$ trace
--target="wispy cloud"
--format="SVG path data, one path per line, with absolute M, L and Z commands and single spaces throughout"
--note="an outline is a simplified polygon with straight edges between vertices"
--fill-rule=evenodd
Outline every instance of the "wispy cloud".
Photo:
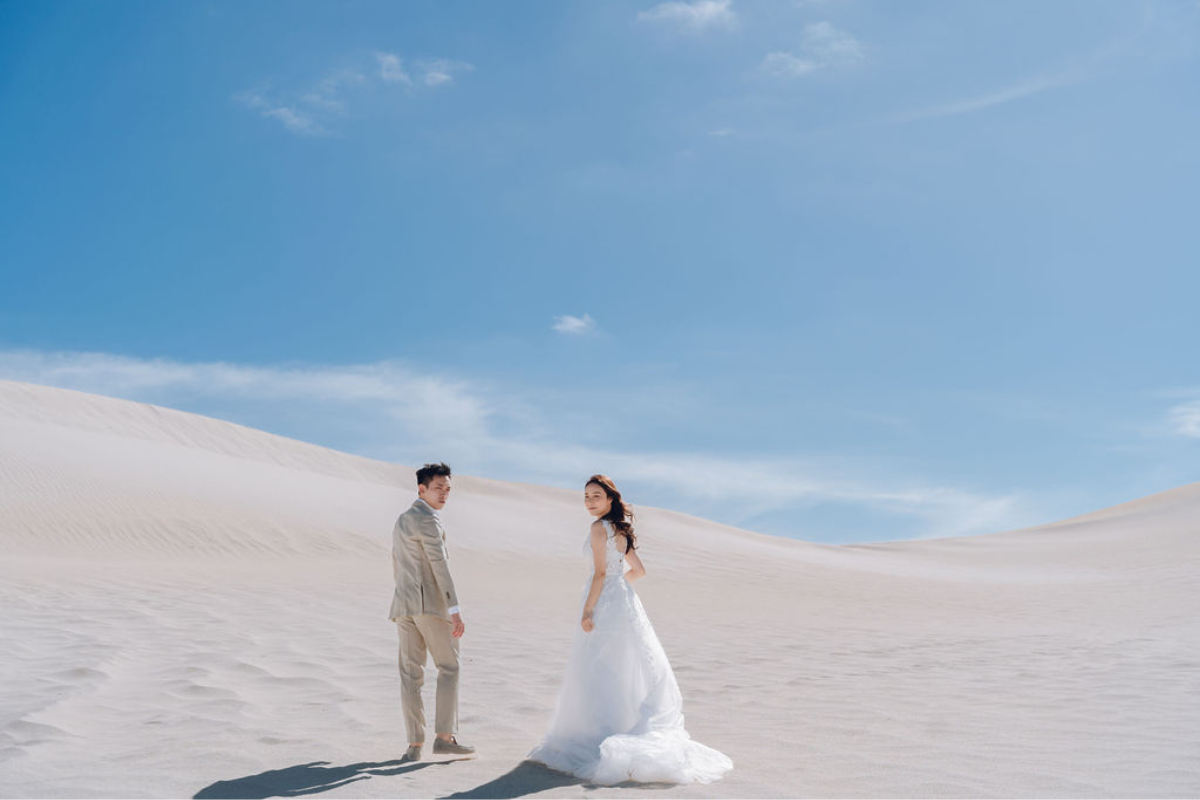
M 433 88 L 453 83 L 456 75 L 468 73 L 474 70 L 474 65 L 466 62 L 442 58 L 437 59 L 420 60 L 415 63 L 418 83 L 423 86 Z M 414 84 L 412 75 L 404 67 L 403 62 L 397 54 L 379 51 L 376 55 L 380 79 L 387 83 L 399 83 L 409 86 Z
M 628 450 L 588 443 L 575 433 L 576 415 L 564 423 L 554 415 L 563 398 L 547 405 L 484 381 L 433 373 L 394 361 L 345 366 L 299 364 L 264 366 L 140 359 L 110 354 L 0 350 L 0 378 L 68 388 L 204 413 L 372 457 L 410 463 L 436 458 L 452 462 L 465 473 L 558 486 L 576 486 L 580 477 L 600 471 L 617 476 L 651 504 L 672 507 L 738 524 L 760 514 L 781 510 L 797 514 L 796 533 L 804 511 L 823 504 L 889 516 L 911 536 L 949 536 L 1000 530 L 1028 523 L 1026 501 L 1015 494 L 991 495 L 899 476 L 888 478 L 858 461 L 827 457 L 768 458 L 698 451 Z M 586 410 L 586 393 L 567 404 Z M 893 538 L 885 528 L 874 539 Z
M 807 24 L 802 33 L 799 52 L 777 51 L 769 53 L 763 58 L 762 67 L 766 73 L 783 78 L 800 78 L 820 71 L 849 68 L 864 60 L 864 49 L 860 41 L 849 33 L 838 29 L 827 21 Z
M 637 19 L 641 22 L 664 24 L 686 32 L 698 32 L 715 28 L 731 29 L 737 26 L 737 16 L 732 7 L 732 0 L 696 0 L 692 2 L 663 2 L 646 11 L 638 12 Z
M 302 95 L 301 99 L 313 107 L 338 112 L 345 110 L 345 103 L 343 99 L 343 93 L 346 88 L 358 86 L 366 82 L 366 76 L 360 71 L 356 69 L 343 69 L 330 74 L 321 80 L 308 92 Z
M 388 83 L 400 83 L 411 85 L 411 78 L 403 68 L 401 59 L 393 53 L 379 52 L 376 56 L 380 79 Z
M 989 92 L 973 97 L 898 115 L 895 121 L 906 122 L 965 114 L 1008 103 L 1079 82 L 1083 77 L 1083 72 L 1075 67 L 1065 70 L 1033 77 L 1001 89 Z
M 302 90 L 269 90 L 265 88 L 240 92 L 233 96 L 234 101 L 282 124 L 289 132 L 302 135 L 323 135 L 331 133 L 337 118 L 346 114 L 355 103 L 363 104 L 401 86 L 407 94 L 415 94 L 414 89 L 431 90 L 454 83 L 456 76 L 471 72 L 475 67 L 467 62 L 441 58 L 416 61 L 415 80 L 399 54 L 377 50 L 373 55 L 373 63 L 363 58 L 356 59 L 357 64 L 330 72 L 311 86 Z
M 787 77 L 791 78 L 804 76 L 816 71 L 819 67 L 817 63 L 810 59 L 798 57 L 789 52 L 770 52 L 763 58 L 762 67 L 767 73 L 778 77 Z
M 361 419 L 390 420 L 388 434 L 410 440 L 416 433 L 423 439 L 477 437 L 485 432 L 492 409 L 478 390 L 455 378 L 415 371 L 395 362 L 342 366 L 308 365 L 252 366 L 223 363 L 190 363 L 159 359 L 150 360 L 100 353 L 47 353 L 36 351 L 0 351 L 0 378 L 43 384 L 129 399 L 193 409 L 215 400 L 297 407 L 290 404 L 305 404 L 302 410 L 316 414 L 328 413 L 329 404 L 346 412 L 366 415 Z
M 1139 23 L 1094 52 L 1076 57 L 1065 67 L 1045 71 L 1002 87 L 957 100 L 899 114 L 892 119 L 896 122 L 906 122 L 967 114 L 992 108 L 1084 82 L 1101 65 L 1131 48 L 1152 30 L 1154 16 L 1152 3 L 1145 3 Z
M 421 80 L 427 87 L 435 87 L 453 83 L 455 75 L 473 71 L 474 66 L 468 63 L 446 59 L 437 59 L 430 61 L 424 61 L 419 63 L 422 73 Z
M 554 319 L 553 329 L 558 332 L 569 335 L 581 335 L 595 330 L 596 326 L 595 321 L 586 313 L 581 317 L 566 315 L 559 316 Z
M 290 132 L 300 135 L 321 135 L 327 132 L 308 112 L 294 105 L 287 105 L 268 99 L 261 91 L 246 91 L 233 96 L 235 101 L 250 109 L 257 111 L 265 118 L 277 120 Z
M 1168 418 L 1174 432 L 1178 435 L 1193 438 L 1200 438 L 1200 398 L 1176 405 L 1168 411 Z

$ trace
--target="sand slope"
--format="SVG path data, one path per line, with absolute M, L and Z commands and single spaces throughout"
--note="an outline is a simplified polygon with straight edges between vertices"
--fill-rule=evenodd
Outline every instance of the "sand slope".
M 712 787 L 593 788 L 521 762 L 549 719 L 586 569 L 579 553 L 588 521 L 574 492 L 459 476 L 445 516 L 466 624 L 460 736 L 481 748 L 477 760 L 396 764 L 403 745 L 393 627 L 388 623 L 390 524 L 414 496 L 411 470 L 168 409 L 44 387 L 0 381 L 0 665 L 0 796 L 142 796 L 261 797 L 274 795 L 499 797 L 646 794 L 664 796 L 1200 796 L 1200 483 L 1035 529 L 966 538 L 836 547 L 767 537 L 663 510 L 638 509 L 648 578 L 637 586 L 680 679 L 690 732 L 735 759 L 735 772 Z

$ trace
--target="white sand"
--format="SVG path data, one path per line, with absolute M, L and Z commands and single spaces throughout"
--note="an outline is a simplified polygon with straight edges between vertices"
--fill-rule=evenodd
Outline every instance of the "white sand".
M 1200 797 L 1200 483 L 1062 522 L 999 535 L 837 547 L 766 537 L 668 511 L 640 508 L 639 527 L 648 577 L 637 586 L 680 680 L 691 735 L 733 757 L 735 771 L 710 787 L 591 788 L 521 761 L 548 721 L 573 628 L 585 568 L 578 552 L 589 524 L 576 492 L 460 477 L 445 513 L 454 571 L 466 618 L 460 737 L 480 748 L 475 760 L 396 764 L 403 747 L 394 627 L 386 618 L 392 587 L 388 552 L 392 521 L 413 499 L 412 471 L 189 414 L 63 390 L 0 381 L 0 796 L 249 797 L 321 793 L 327 796 L 475 797 L 554 796 L 1157 796 Z

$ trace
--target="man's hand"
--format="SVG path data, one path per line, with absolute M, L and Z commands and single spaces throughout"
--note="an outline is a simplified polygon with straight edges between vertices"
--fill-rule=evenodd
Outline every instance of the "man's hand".
M 582 618 L 581 623 L 582 629 L 586 632 L 590 633 L 594 627 L 594 623 L 591 614 L 585 614 Z
M 454 613 L 451 617 L 453 627 L 452 632 L 452 636 L 455 638 L 461 638 L 464 634 L 465 630 L 465 626 L 462 618 L 461 613 Z

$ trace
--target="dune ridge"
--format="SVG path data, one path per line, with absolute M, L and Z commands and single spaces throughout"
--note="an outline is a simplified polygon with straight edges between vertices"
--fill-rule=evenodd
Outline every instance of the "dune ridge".
M 5 670 L 0 699 L 0 797 L 258 796 L 315 793 L 337 796 L 608 796 L 645 790 L 589 787 L 521 762 L 547 723 L 577 615 L 587 521 L 575 491 L 459 476 L 446 517 L 454 572 L 466 617 L 461 732 L 481 749 L 477 760 L 403 765 L 394 631 L 388 621 L 390 524 L 414 496 L 412 471 L 189 413 L 70 391 L 0 380 L 0 646 Z M 838 546 L 769 537 L 669 511 L 639 507 L 639 531 L 649 576 L 637 586 L 680 680 L 690 733 L 734 758 L 735 772 L 711 787 L 654 788 L 663 796 L 985 796 L 1190 797 L 1200 794 L 1200 633 L 1195 604 L 1200 583 L 1199 482 L 1063 521 L 985 536 Z

